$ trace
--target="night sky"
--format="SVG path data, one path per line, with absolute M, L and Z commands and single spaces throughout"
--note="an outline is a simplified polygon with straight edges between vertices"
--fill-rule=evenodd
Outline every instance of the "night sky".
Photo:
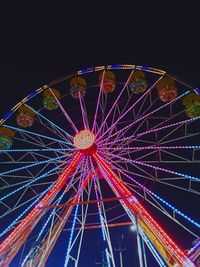
M 78 4 L 63 6 L 59 3 L 51 4 L 47 2 L 37 6 L 23 1 L 17 2 L 9 0 L 0 3 L 0 90 L 1 94 L 0 117 L 31 91 L 50 81 L 80 69 L 101 65 L 116 64 L 114 63 L 135 64 L 156 67 L 167 71 L 191 83 L 196 87 L 200 86 L 200 23 L 195 6 L 170 5 L 161 1 L 153 6 L 143 3 L 139 4 L 133 1 L 132 6 L 120 6 L 104 4 L 100 0 L 94 5 Z M 54 257 L 48 266 L 56 266 Z M 127 235 L 127 245 L 132 242 Z M 92 263 L 86 267 L 95 267 Z M 88 237 L 92 239 L 91 232 Z

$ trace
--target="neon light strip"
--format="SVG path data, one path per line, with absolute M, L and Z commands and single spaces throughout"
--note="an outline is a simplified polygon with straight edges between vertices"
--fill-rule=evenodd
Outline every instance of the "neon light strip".
M 84 128 L 85 130 L 89 128 L 88 125 L 88 121 L 87 123 L 85 116 L 86 118 L 85 114 L 86 116 L 86 111 L 84 109 L 82 101 L 82 97 L 80 91 L 78 93 L 80 106 L 81 108 L 82 117 Z
M 53 215 L 56 210 L 56 208 L 54 208 L 51 212 L 49 216 L 44 224 L 37 237 L 36 241 L 38 241 L 43 233 L 46 227 Z M 61 201 L 66 192 L 64 191 L 58 199 L 57 198 L 56 204 L 59 204 Z
M 60 127 L 44 116 L 39 112 L 34 109 L 28 105 L 24 105 L 26 106 L 30 109 L 38 116 L 42 118 L 48 122 L 56 128 L 65 134 L 66 134 L 67 137 L 72 138 L 72 136 L 68 133 L 65 131 Z
M 72 240 L 75 227 L 75 225 L 77 218 L 79 205 L 76 205 L 75 207 L 74 218 L 72 224 L 70 235 L 69 240 L 67 251 L 67 254 L 65 260 L 64 267 L 67 267 L 69 260 L 70 247 L 71 247 Z
M 54 93 L 53 90 L 52 91 L 50 87 L 48 88 L 56 101 L 64 115 L 68 121 L 71 125 L 75 132 L 77 133 L 78 131 L 76 127 L 70 117 L 67 113 L 66 111 L 63 107 L 59 100 Z
M 101 137 L 102 138 L 109 130 L 110 132 L 110 129 L 114 128 L 119 121 L 130 111 L 132 111 L 137 104 L 150 92 L 163 77 L 162 75 L 157 81 L 156 79 L 156 83 L 155 81 L 151 87 L 149 87 L 149 88 L 146 92 L 142 94 L 142 96 L 135 101 L 124 113 L 120 115 L 120 116 L 111 126 L 107 131 L 105 131 Z M 118 97 L 115 103 L 116 106 L 118 100 L 120 99 Z M 132 123 L 136 123 L 139 119 L 135 121 Z M 125 88 L 127 85 L 128 84 L 125 84 Z M 149 115 L 148 114 L 144 116 L 144 117 Z M 131 79 L 128 79 L 128 83 L 129 81 Z M 124 89 L 123 87 L 122 91 L 123 93 L 123 89 Z M 97 142 L 99 139 L 101 138 L 97 139 Z M 119 132 L 122 131 L 121 129 Z M 161 105 L 160 109 L 162 107 Z M 108 113 L 109 114 L 111 111 Z M 142 119 L 141 117 L 140 120 Z
M 156 146 L 142 146 L 136 147 L 138 146 L 134 147 L 100 147 L 99 151 L 100 150 L 109 150 L 118 151 L 131 150 L 135 151 L 133 150 L 152 150 L 157 149 L 155 150 L 164 149 L 200 149 L 200 146 L 180 146 L 182 145 L 178 146 L 158 146 L 154 145 Z
M 105 227 L 102 216 L 102 212 L 100 207 L 100 203 L 98 201 L 97 204 L 99 216 L 101 226 L 101 230 L 103 239 L 103 241 L 106 241 L 106 236 L 104 230 L 105 232 Z M 111 267 L 109 256 L 107 247 L 105 250 L 107 262 L 106 265 L 108 264 L 108 267 Z M 98 192 L 97 191 L 97 187 L 95 179 L 93 179 L 94 183 L 94 184 L 96 199 L 99 200 Z
M 2 201 L 6 199 L 16 193 L 24 188 L 25 188 L 30 185 L 42 178 L 43 178 L 47 176 L 53 172 L 56 170 L 57 170 L 62 166 L 56 166 L 56 167 L 39 176 L 33 179 L 27 183 L 11 192 L 0 198 L 0 201 Z M 67 163 L 70 161 L 66 162 Z
M 131 78 L 133 73 L 134 73 L 134 69 L 129 76 L 126 82 L 118 96 L 114 103 L 110 109 L 107 115 L 106 116 L 106 117 L 102 123 L 99 129 L 96 134 L 97 142 L 98 140 L 97 136 L 98 136 L 103 126 L 107 120 L 110 115 L 112 111 L 116 105 L 119 99 L 126 88 Z
M 60 140 L 54 138 L 39 134 L 40 133 L 37 133 L 29 131 L 19 128 L 7 125 L 3 125 L 6 127 L 14 130 L 17 131 L 29 134 L 43 138 L 54 141 L 60 143 L 66 144 L 68 145 L 72 145 L 72 144 L 66 141 Z
M 0 233 L 0 237 L 1 237 L 5 234 L 20 220 L 27 212 L 28 211 L 41 199 L 41 197 L 45 195 L 45 193 L 46 193 L 53 187 L 54 183 L 50 185 L 46 190 L 41 193 L 39 197 L 30 204 L 16 219 L 4 230 L 2 230 L 4 231 Z
M 52 148 L 47 148 L 43 149 L 4 149 L 0 150 L 0 153 L 5 153 L 5 152 L 9 153 L 18 152 L 54 152 L 65 151 L 63 152 L 68 151 L 74 151 L 74 149 L 72 148 L 54 148 L 56 149 Z
M 135 164 L 135 163 L 143 166 L 152 168 L 156 170 L 163 171 L 168 173 L 173 174 L 186 178 L 186 179 L 190 179 L 194 181 L 200 182 L 200 178 L 199 178 L 185 174 L 174 171 L 167 169 L 159 167 L 149 164 L 135 160 L 131 160 L 114 154 L 110 153 L 109 154 L 110 156 L 120 159 L 127 162 Z
M 37 166 L 43 164 L 52 162 L 55 163 L 57 162 L 55 161 L 66 157 L 66 155 L 62 155 L 62 156 L 57 157 L 42 161 L 41 161 L 31 164 L 17 168 L 6 171 L 0 173 L 0 175 L 4 175 L 9 174 L 14 172 L 23 170 L 29 168 Z
M 196 249 L 200 246 L 200 241 L 198 242 L 188 251 L 188 255 L 189 255 Z
M 94 132 L 94 129 L 96 121 L 98 110 L 100 102 L 101 95 L 102 91 L 104 78 L 105 74 L 105 69 L 103 72 L 100 86 L 99 91 L 98 97 L 97 104 L 95 112 L 94 120 L 93 121 L 92 132 Z
M 72 172 L 73 172 L 77 165 L 79 163 L 83 156 L 81 153 L 77 153 L 73 159 L 70 163 L 57 180 L 53 187 L 49 190 L 47 194 L 42 198 L 38 204 L 38 207 L 37 206 L 26 216 L 10 234 L 0 245 L 0 255 L 1 257 L 3 253 L 6 253 L 6 251 L 15 241 L 32 222 L 38 219 L 42 214 L 43 213 L 43 209 L 38 209 L 39 206 L 40 207 L 48 205 L 54 198 L 69 178 Z M 32 229 L 31 226 L 29 231 L 33 230 Z M 13 257 L 15 256 L 14 254 Z
M 134 179 L 127 174 L 119 168 L 115 167 L 114 168 L 120 172 L 125 176 L 131 180 L 136 184 L 138 185 L 145 191 L 152 195 L 161 202 L 171 209 L 179 215 L 197 227 L 200 228 L 200 223 L 196 222 L 188 216 L 176 208 L 172 205 L 156 194 Z
M 154 230 L 167 247 L 176 258 L 176 262 L 178 260 L 179 263 L 189 262 L 191 264 L 187 266 L 194 266 L 188 259 L 186 255 L 171 239 L 166 233 L 157 223 L 143 207 L 138 201 L 124 185 L 120 180 L 110 168 L 102 159 L 97 153 L 93 153 L 93 157 L 97 162 L 104 170 L 108 175 L 110 177 L 109 181 L 113 184 L 113 188 L 115 188 L 118 192 L 122 192 L 119 194 L 127 198 L 127 205 L 131 205 L 129 206 L 134 210 L 131 212 L 138 212 L 142 217 Z
M 78 192 L 77 193 L 73 202 L 74 204 L 74 206 L 72 208 L 75 206 L 75 209 L 74 216 L 70 233 L 70 235 L 67 250 L 66 256 L 65 259 L 64 267 L 67 267 L 69 262 L 70 256 L 71 246 L 74 233 L 76 220 L 77 220 L 78 214 L 79 205 L 77 204 L 76 206 L 75 203 L 76 203 L 80 201 L 80 198 L 83 193 L 84 185 L 84 180 L 86 176 L 86 168 L 87 166 L 85 162 L 84 161 L 83 165 L 81 176 L 82 174 L 82 178 L 79 184 Z M 85 165 L 84 167 L 84 163 L 85 163 Z M 85 182 L 87 183 L 86 180 Z
M 152 111 L 134 121 L 120 130 L 113 134 L 109 136 L 109 138 L 104 139 L 107 140 L 116 135 L 127 130 L 135 124 L 140 121 L 161 110 L 167 106 L 168 106 L 174 102 L 181 98 L 190 92 L 191 91 L 188 91 L 184 93 L 176 98 Z M 119 121 L 120 120 L 131 110 L 130 108 L 125 112 L 127 113 L 122 114 L 117 120 L 111 127 L 112 129 Z M 132 108 L 137 104 L 137 100 L 132 106 Z M 144 95 L 146 95 L 146 94 L 152 87 L 148 89 Z M 102 135 L 105 135 L 106 131 L 105 133 Z M 139 98 L 138 100 L 140 100 Z

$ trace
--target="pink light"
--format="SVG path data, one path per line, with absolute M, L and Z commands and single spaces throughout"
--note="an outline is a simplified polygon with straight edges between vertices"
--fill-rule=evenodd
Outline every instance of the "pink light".
M 158 128 L 152 129 L 149 130 L 138 134 L 134 136 L 135 135 L 128 136 L 130 137 L 126 137 L 122 139 L 118 139 L 114 141 L 106 143 L 108 144 L 106 145 L 114 144 L 118 142 L 122 142 L 123 141 L 132 139 L 132 141 L 136 139 L 138 137 L 140 137 L 147 134 L 155 132 L 162 130 L 167 129 L 174 126 L 183 125 L 188 122 L 194 121 L 195 120 L 200 119 L 200 116 L 196 117 L 189 119 L 174 123 L 163 126 Z M 102 143 L 101 141 L 100 144 Z
M 126 110 L 126 112 L 121 115 L 115 122 L 111 127 L 112 128 L 126 115 L 129 111 L 133 110 L 133 109 L 141 99 L 143 99 L 155 86 L 162 78 L 162 76 L 145 92 L 135 103 L 134 101 L 134 103 L 130 108 Z M 106 130 L 108 131 L 105 131 L 101 137 L 102 138 L 110 129 Z M 111 109 L 107 116 L 105 120 L 104 119 L 104 123 L 106 121 L 109 114 L 110 112 L 111 114 Z M 117 99 L 114 105 L 116 105 L 118 100 L 118 97 Z M 127 82 L 129 82 L 129 81 L 131 77 L 129 77 Z M 121 93 L 123 92 L 124 88 L 123 88 Z M 134 121 L 135 124 L 138 121 Z M 145 115 L 148 116 L 149 116 L 149 114 Z M 119 131 L 125 130 L 123 129 Z M 140 119 L 142 119 L 141 117 Z M 132 77 L 132 74 L 131 75 Z
M 181 173 L 174 171 L 164 168 L 163 168 L 149 164 L 141 161 L 133 160 L 128 159 L 111 153 L 106 153 L 109 155 L 116 158 L 123 160 L 123 161 L 135 164 L 135 163 L 140 165 L 155 169 L 156 170 L 162 171 L 165 172 L 172 174 L 178 175 L 178 176 L 187 178 L 188 179 L 192 179 L 194 181 L 198 181 L 199 183 L 200 179 L 200 178 L 192 176 L 187 174 Z

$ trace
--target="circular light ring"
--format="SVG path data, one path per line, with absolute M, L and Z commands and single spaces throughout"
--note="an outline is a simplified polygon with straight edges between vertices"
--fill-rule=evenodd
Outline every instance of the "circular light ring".
M 88 149 L 94 145 L 95 137 L 95 135 L 89 130 L 83 130 L 81 131 L 75 135 L 74 140 L 74 145 L 77 149 L 84 150 Z

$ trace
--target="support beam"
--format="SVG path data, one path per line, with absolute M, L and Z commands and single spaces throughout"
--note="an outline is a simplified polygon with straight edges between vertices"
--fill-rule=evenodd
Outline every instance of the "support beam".
M 183 250 L 178 247 L 177 245 L 167 234 L 140 203 L 128 188 L 124 184 L 103 159 L 96 153 L 93 153 L 93 158 L 98 164 L 101 170 L 104 177 L 117 197 L 124 198 L 121 202 L 123 206 L 125 206 L 133 216 L 137 215 L 138 223 L 147 235 L 167 264 L 171 267 L 177 264 L 180 266 L 189 267 L 193 267 L 195 266 Z
M 41 245 L 37 252 L 35 253 L 34 254 L 34 258 L 31 259 L 31 266 L 38 266 L 42 267 L 46 265 L 46 262 L 58 239 L 70 215 L 80 196 L 81 195 L 77 193 L 74 197 L 72 201 L 71 200 L 68 206 L 67 204 L 61 215 L 59 219 L 53 227 L 50 234 L 43 240 Z M 82 188 L 82 193 L 87 186 L 90 181 L 92 177 L 92 172 L 90 172 L 83 183 Z M 28 266 L 25 267 L 29 267 L 29 264 Z
M 15 228 L 8 236 L 0 245 L 0 257 L 4 258 L 4 254 L 5 256 L 10 263 L 11 261 L 23 244 L 23 242 L 19 244 L 15 254 L 10 252 L 13 248 L 15 251 L 14 246 L 18 239 L 23 235 L 24 235 L 23 240 L 24 242 L 26 240 L 44 213 L 45 211 L 39 207 L 45 206 L 50 204 L 70 177 L 73 172 L 82 158 L 83 154 L 79 152 L 78 152 L 63 172 L 59 177 L 56 182 L 53 186 L 49 191 L 32 210 Z M 9 256 L 9 260 L 8 259 Z

